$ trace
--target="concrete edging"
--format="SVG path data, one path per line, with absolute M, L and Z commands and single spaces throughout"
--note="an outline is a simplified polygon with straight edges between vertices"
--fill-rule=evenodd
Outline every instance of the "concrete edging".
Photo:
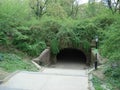
M 6 79 L 0 80 L 0 84 L 5 83 L 7 81 L 16 74 L 22 71 L 16 71 L 12 73 L 5 78 Z
M 95 90 L 94 86 L 91 80 L 92 80 L 93 76 L 91 73 L 91 72 L 96 69 L 93 68 L 89 70 L 88 71 L 88 75 L 89 87 L 90 90 Z
M 2 82 L 4 81 L 0 80 L 0 84 L 4 83 Z
M 34 61 L 31 62 L 40 70 L 42 68 L 39 64 Z
M 35 65 L 35 67 L 39 69 L 40 72 L 41 70 L 41 72 L 46 68 L 39 65 L 39 64 L 34 61 L 31 62 Z
M 90 90 L 95 90 L 94 86 L 91 80 L 92 80 L 93 77 L 92 74 L 89 74 L 89 78 L 88 76 L 89 80 L 89 86 Z

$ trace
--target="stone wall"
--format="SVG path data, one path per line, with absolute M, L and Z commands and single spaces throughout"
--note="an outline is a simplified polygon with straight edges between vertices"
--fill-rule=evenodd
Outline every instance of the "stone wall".
M 33 61 L 34 61 L 40 65 L 49 65 L 51 63 L 50 60 L 50 48 L 45 49 L 37 58 L 33 59 Z
M 51 55 L 51 53 L 50 53 L 50 48 L 45 49 L 37 58 L 33 59 L 34 62 L 36 62 L 37 64 L 39 64 L 39 65 L 50 65 L 51 63 L 56 63 L 57 62 L 56 55 Z M 84 50 L 80 48 L 77 49 L 80 50 L 85 54 L 86 57 L 86 64 L 88 64 L 88 65 L 91 64 L 94 60 L 93 60 L 94 59 L 94 56 L 91 56 L 91 50 L 88 53 L 84 52 Z M 93 59 L 91 60 L 91 59 Z M 93 60 L 93 61 L 92 60 Z
M 96 58 L 95 53 L 94 54 L 93 50 L 91 50 L 91 63 L 93 64 L 95 62 Z

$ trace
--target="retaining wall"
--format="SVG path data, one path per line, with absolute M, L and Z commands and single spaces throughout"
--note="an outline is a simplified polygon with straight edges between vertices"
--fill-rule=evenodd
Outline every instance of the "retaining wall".
M 37 58 L 33 59 L 33 61 L 34 61 L 40 65 L 49 65 L 51 63 L 50 60 L 50 48 L 45 49 Z

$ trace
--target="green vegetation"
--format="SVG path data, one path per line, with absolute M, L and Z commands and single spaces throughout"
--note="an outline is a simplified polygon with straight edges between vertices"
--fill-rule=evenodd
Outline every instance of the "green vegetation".
M 114 64 L 118 62 L 113 61 L 115 62 L 112 62 L 112 64 L 111 63 L 107 65 L 107 66 L 104 73 L 105 73 L 106 77 L 106 83 L 109 83 L 111 86 L 111 90 L 119 90 L 120 86 L 119 81 L 120 83 L 120 76 L 119 78 L 120 74 L 120 63 L 119 64 L 119 66 L 117 66 L 118 64 L 115 64 L 117 65 Z M 114 65 L 116 65 L 115 66 L 112 66 L 113 65 Z M 109 65 L 109 66 L 108 67 L 108 65 Z
M 101 85 L 102 85 L 102 81 L 98 78 L 94 76 L 93 77 L 92 82 L 93 82 L 95 90 L 106 90 L 104 89 L 103 88 Z
M 101 36 L 102 40 L 101 42 L 100 51 L 103 56 L 104 57 L 108 59 L 109 61 L 104 65 L 106 66 L 104 71 L 105 71 L 106 80 L 107 81 L 105 82 L 110 84 L 112 89 L 110 90 L 119 90 L 120 86 L 120 84 L 117 82 L 120 82 L 120 76 L 119 78 L 120 72 L 120 25 L 119 27 L 120 22 L 119 19 L 120 19 L 119 17 L 120 15 L 119 14 L 113 15 L 109 18 L 106 18 L 107 24 L 105 26 L 103 32 L 102 30 L 103 36 Z
M 26 0 L 22 1 L 18 0 L 5 0 L 0 2 L 0 18 L 0 25 L 1 29 L 0 36 L 0 44 L 5 46 L 8 47 L 13 46 L 17 49 L 26 53 L 31 56 L 38 56 L 47 46 L 52 47 L 54 45 L 50 42 L 53 42 L 56 37 L 58 44 L 56 48 L 58 53 L 60 48 L 71 46 L 74 47 L 78 47 L 83 45 L 83 48 L 86 49 L 86 53 L 90 48 L 90 43 L 92 39 L 96 33 L 97 28 L 96 27 L 91 20 L 87 19 L 86 20 L 82 19 L 79 21 L 78 13 L 79 5 L 78 6 L 74 5 L 72 0 L 68 1 L 67 0 L 63 1 L 54 1 L 49 2 L 49 0 L 45 0 L 46 2 L 41 1 L 43 0 Z M 53 55 L 56 52 L 54 48 L 52 48 Z M 42 9 L 40 9 L 37 5 L 36 7 L 36 3 L 40 5 Z M 71 3 L 73 8 L 72 10 L 68 7 L 71 7 Z M 65 7 L 63 3 L 63 2 L 67 5 Z M 87 9 L 87 4 L 85 9 L 86 11 Z M 78 10 L 75 13 L 74 10 Z M 44 11 L 43 8 L 46 7 Z M 53 8 L 53 6 L 55 7 L 57 8 Z M 37 2 L 40 1 L 41 3 Z M 75 16 L 73 15 L 76 14 Z
M 103 57 L 108 59 L 105 70 L 105 76 L 107 77 L 107 81 L 111 83 L 110 85 L 113 86 L 113 90 L 117 90 L 120 86 L 119 81 L 120 83 L 120 76 L 119 78 L 120 72 L 120 18 L 120 9 L 117 9 L 120 1 L 118 0 L 117 1 L 115 6 L 112 6 L 111 2 L 106 2 L 108 3 L 108 7 L 106 6 L 102 3 L 96 3 L 90 0 L 88 4 L 79 5 L 77 1 L 73 0 L 0 0 L 0 51 L 4 51 L 1 47 L 5 47 L 5 50 L 12 48 L 16 50 L 20 51 L 24 54 L 26 54 L 31 57 L 33 57 L 37 56 L 47 47 L 51 47 L 52 54 L 55 55 L 58 53 L 61 48 L 72 47 L 76 48 L 83 47 L 87 53 L 90 49 L 90 46 L 91 42 L 97 34 L 99 37 L 99 51 Z M 31 68 L 31 64 L 30 64 L 24 60 L 20 59 L 18 54 L 8 54 L 14 52 L 8 50 L 8 52 L 6 53 L 1 53 L 4 57 L 4 61 L 0 55 L 0 67 L 4 68 L 6 70 L 11 71 L 15 68 L 14 64 L 18 66 L 20 66 L 15 69 L 27 69 Z M 107 0 L 110 1 L 112 0 Z
M 0 61 L 0 68 L 2 68 L 6 71 L 11 72 L 18 70 L 24 70 L 33 71 L 37 71 L 37 69 L 30 61 L 26 61 L 21 58 L 18 56 L 14 54 L 4 53 L 1 54 L 0 52 L 0 58 L 1 56 Z

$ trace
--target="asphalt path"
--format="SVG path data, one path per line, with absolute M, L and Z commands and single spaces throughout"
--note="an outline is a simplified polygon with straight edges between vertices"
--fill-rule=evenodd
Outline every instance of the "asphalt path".
M 55 65 L 54 65 L 48 68 L 49 67 L 45 68 L 45 67 L 41 70 L 43 71 L 38 72 L 34 72 L 22 71 L 18 73 L 17 73 L 14 75 L 9 79 L 5 82 L 0 85 L 0 90 L 89 90 L 88 77 L 88 75 L 87 70 L 85 65 L 79 67 L 79 66 L 77 63 L 76 65 L 71 63 L 70 64 L 66 63 L 62 64 L 60 63 Z

